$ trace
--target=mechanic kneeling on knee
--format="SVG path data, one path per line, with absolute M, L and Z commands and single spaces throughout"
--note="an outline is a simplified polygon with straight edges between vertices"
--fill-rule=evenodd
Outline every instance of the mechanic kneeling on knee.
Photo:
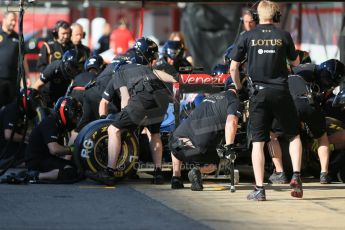
M 173 175 L 171 183 L 172 189 L 179 189 L 184 187 L 181 178 L 181 170 L 182 162 L 190 163 L 195 166 L 189 171 L 188 176 L 191 183 L 191 190 L 195 191 L 199 191 L 203 190 L 203 185 L 201 175 L 203 173 L 211 173 L 216 170 L 220 159 L 217 153 L 216 148 L 222 137 L 221 131 L 225 131 L 225 147 L 228 153 L 232 149 L 237 129 L 237 125 L 238 121 L 240 102 L 236 94 L 231 78 L 229 77 L 225 85 L 226 91 L 208 96 L 203 101 L 190 115 L 187 119 L 182 122 L 174 132 L 169 143 L 170 150 L 172 151 Z
M 80 102 L 70 97 L 61 97 L 56 103 L 54 109 L 54 113 L 47 117 L 35 128 L 33 130 L 29 138 L 29 142 L 25 154 L 26 163 L 28 168 L 28 172 L 30 180 L 35 181 L 56 181 L 62 183 L 68 183 L 76 181 L 78 178 L 77 170 L 70 160 L 63 159 L 63 157 L 73 154 L 74 146 L 64 146 L 64 137 L 65 133 L 74 129 L 82 114 L 82 107 Z

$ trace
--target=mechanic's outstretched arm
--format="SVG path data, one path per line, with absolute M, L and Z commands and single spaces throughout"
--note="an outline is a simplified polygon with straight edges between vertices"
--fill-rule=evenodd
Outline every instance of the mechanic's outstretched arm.
M 171 83 L 175 83 L 177 82 L 172 75 L 169 74 L 163 71 L 159 70 L 154 70 L 153 72 L 161 81 Z
M 48 147 L 50 154 L 57 156 L 61 156 L 70 155 L 72 154 L 72 150 L 71 147 L 60 145 L 59 143 L 55 142 L 50 142 L 49 144 L 48 142 Z
M 238 62 L 233 60 L 231 61 L 230 70 L 230 74 L 237 90 L 241 90 L 242 86 L 240 79 L 239 67 L 241 63 L 242 62 Z

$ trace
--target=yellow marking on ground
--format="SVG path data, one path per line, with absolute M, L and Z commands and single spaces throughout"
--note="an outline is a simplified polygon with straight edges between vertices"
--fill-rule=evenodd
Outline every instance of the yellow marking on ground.
M 102 185 L 98 186 L 79 186 L 79 188 L 91 189 L 98 188 L 110 189 L 114 189 L 117 187 L 113 186 L 105 186 Z
M 208 187 L 204 187 L 204 191 L 218 191 L 229 190 L 229 187 L 227 186 L 206 186 Z

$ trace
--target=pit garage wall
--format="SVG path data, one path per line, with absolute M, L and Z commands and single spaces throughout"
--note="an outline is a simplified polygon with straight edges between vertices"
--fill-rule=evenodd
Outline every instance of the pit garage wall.
M 224 53 L 227 47 L 231 45 L 234 41 L 240 24 L 240 19 L 242 12 L 242 8 L 240 5 L 230 4 L 224 4 L 212 5 L 188 3 L 182 12 L 181 27 L 182 32 L 185 34 L 187 45 L 193 57 L 194 62 L 194 66 L 203 67 L 207 73 L 218 63 L 223 63 Z
M 302 4 L 302 38 L 301 49 L 310 52 L 311 59 L 316 63 L 319 64 L 324 61 L 333 58 L 340 59 L 340 54 L 345 52 L 345 41 L 344 37 L 345 33 L 343 31 L 343 36 L 340 40 L 343 14 L 344 12 L 343 3 L 337 2 L 338 3 L 332 2 L 330 3 L 306 3 Z M 295 42 L 297 41 L 297 32 L 298 14 L 296 5 L 295 3 L 290 11 L 289 24 L 285 29 L 290 32 Z M 345 61 L 344 57 L 341 61 Z

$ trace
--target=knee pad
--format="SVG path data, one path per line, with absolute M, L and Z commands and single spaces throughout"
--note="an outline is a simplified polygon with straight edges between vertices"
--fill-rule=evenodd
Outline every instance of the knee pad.
M 61 181 L 72 181 L 78 179 L 78 174 L 77 169 L 76 169 L 72 167 L 68 167 L 70 168 L 65 168 L 61 170 L 59 170 L 58 176 L 58 180 Z

